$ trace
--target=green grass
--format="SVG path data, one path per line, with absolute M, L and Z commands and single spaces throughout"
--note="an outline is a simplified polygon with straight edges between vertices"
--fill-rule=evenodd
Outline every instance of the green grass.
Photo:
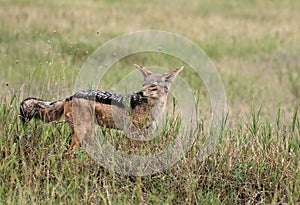
M 52 2 L 25 0 L 0 0 L 0 87 L 0 204 L 178 204 L 300 204 L 300 110 L 300 71 L 298 54 L 300 50 L 299 4 L 298 0 L 280 1 L 228 1 L 221 3 L 217 0 L 189 1 L 176 0 L 172 1 L 78 1 L 64 0 L 56 3 Z M 209 131 L 210 119 L 210 107 L 209 96 L 204 85 L 195 75 L 188 65 L 173 57 L 154 53 L 145 53 L 128 56 L 117 63 L 106 74 L 98 86 L 110 91 L 114 91 L 120 80 L 129 72 L 134 70 L 133 63 L 149 66 L 155 65 L 172 69 L 184 65 L 185 67 L 180 76 L 188 82 L 199 99 L 199 108 L 201 125 L 197 141 L 183 159 L 169 169 L 151 176 L 137 177 L 124 176 L 113 172 L 99 165 L 82 149 L 77 152 L 74 160 L 68 160 L 65 155 L 70 145 L 71 135 L 66 123 L 43 123 L 35 120 L 23 126 L 19 118 L 19 104 L 26 97 L 33 96 L 50 100 L 61 99 L 72 94 L 75 80 L 81 67 L 91 53 L 105 42 L 122 34 L 145 29 L 165 30 L 185 36 L 197 44 L 210 56 L 222 79 L 227 94 L 228 112 L 220 138 L 213 153 L 206 160 L 201 160 L 201 149 Z M 107 138 L 123 146 L 124 150 L 130 150 L 133 146 L 130 141 L 123 140 L 115 131 L 106 131 Z M 135 146 L 137 153 L 153 149 L 154 142 Z M 169 131 L 160 140 L 168 143 Z

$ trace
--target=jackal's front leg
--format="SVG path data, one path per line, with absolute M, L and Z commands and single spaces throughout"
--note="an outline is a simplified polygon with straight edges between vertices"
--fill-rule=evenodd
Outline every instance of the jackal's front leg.
M 150 136 L 154 133 L 152 127 L 147 124 L 141 126 L 140 124 L 131 122 L 128 126 L 126 130 L 125 131 L 128 138 L 140 141 L 147 141 L 152 137 Z

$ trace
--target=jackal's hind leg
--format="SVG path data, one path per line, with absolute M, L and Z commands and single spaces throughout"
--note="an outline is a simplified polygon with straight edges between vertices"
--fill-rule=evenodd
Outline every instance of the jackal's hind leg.
M 91 136 L 92 136 L 94 129 L 95 126 L 93 122 L 90 121 L 76 126 L 72 122 L 68 124 L 71 129 L 72 133 L 72 139 L 68 152 L 65 154 L 68 156 L 72 156 L 71 152 L 75 151 L 81 146 L 82 142 L 87 141 L 88 141 Z
M 91 102 L 87 101 L 78 99 L 75 101 L 73 101 L 71 109 L 64 109 L 70 111 L 66 112 L 65 111 L 65 116 L 66 120 L 68 123 L 73 135 L 71 144 L 67 154 L 71 153 L 72 151 L 76 151 L 79 146 L 83 143 L 88 141 L 92 136 L 94 131 L 95 123 L 95 117 L 93 111 L 93 106 L 89 103 Z
M 71 142 L 68 152 L 75 151 L 79 148 L 77 147 L 80 146 L 80 139 L 79 141 L 78 137 L 76 133 L 73 133 L 72 141 Z

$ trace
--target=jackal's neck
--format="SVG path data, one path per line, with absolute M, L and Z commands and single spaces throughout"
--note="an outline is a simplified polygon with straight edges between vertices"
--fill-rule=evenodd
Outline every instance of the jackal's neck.
M 155 99 L 148 99 L 149 103 L 150 105 L 151 103 L 151 110 L 150 112 L 152 120 L 156 120 L 155 121 L 162 116 L 165 112 L 167 100 L 168 95 L 167 94 L 165 95 Z

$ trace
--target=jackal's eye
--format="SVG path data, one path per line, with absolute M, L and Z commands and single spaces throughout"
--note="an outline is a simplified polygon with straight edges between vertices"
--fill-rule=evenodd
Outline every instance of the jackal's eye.
M 158 89 L 157 84 L 151 84 L 150 87 L 151 91 L 157 91 Z

